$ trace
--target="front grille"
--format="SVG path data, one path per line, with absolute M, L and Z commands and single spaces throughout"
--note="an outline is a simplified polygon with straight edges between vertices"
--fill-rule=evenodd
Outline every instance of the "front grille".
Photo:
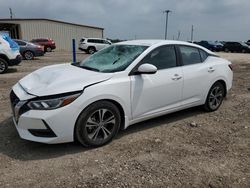
M 10 94 L 11 108 L 12 106 L 13 115 L 15 119 L 16 122 L 18 122 L 19 117 L 24 113 L 30 110 L 30 109 L 27 104 L 27 101 L 21 101 L 16 95 L 13 90 L 12 90 Z
M 13 90 L 10 92 L 10 99 L 13 110 L 14 108 L 18 103 L 20 100 L 16 95 Z

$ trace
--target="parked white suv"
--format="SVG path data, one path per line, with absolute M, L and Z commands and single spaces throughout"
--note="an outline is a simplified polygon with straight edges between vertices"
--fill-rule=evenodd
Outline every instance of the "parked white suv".
M 24 77 L 13 87 L 10 96 L 14 117 L 14 122 L 20 136 L 25 139 L 45 143 L 62 143 L 77 140 L 84 145 L 91 146 L 99 146 L 107 143 L 112 140 L 118 131 L 138 122 L 180 110 L 202 105 L 206 111 L 214 111 L 218 109 L 227 93 L 232 86 L 233 73 L 231 62 L 217 56 L 212 52 L 198 45 L 177 41 L 144 40 L 142 41 L 129 41 L 115 44 L 100 51 L 89 57 L 78 64 L 68 64 L 54 65 L 42 68 Z
M 8 66 L 12 66 L 17 65 L 21 62 L 22 58 L 19 51 L 19 46 L 6 34 L 0 34 L 0 74 L 5 73 L 8 68 Z
M 79 50 L 85 51 L 87 53 L 91 54 L 95 53 L 95 52 L 100 50 L 111 45 L 111 42 L 109 40 L 98 38 L 82 38 L 79 43 Z

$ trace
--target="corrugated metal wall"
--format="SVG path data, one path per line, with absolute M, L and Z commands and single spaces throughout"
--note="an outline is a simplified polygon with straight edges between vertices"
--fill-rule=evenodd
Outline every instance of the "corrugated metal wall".
M 74 25 L 63 23 L 56 22 L 45 20 L 19 20 L 17 21 L 7 21 L 10 23 L 20 24 L 21 34 L 20 38 L 28 41 L 34 38 L 51 38 L 55 41 L 57 48 L 56 50 L 65 51 L 63 50 L 67 51 L 72 49 L 72 38 L 76 39 L 77 46 L 82 37 L 91 37 L 102 38 L 103 36 L 103 30 L 101 29 L 82 26 Z

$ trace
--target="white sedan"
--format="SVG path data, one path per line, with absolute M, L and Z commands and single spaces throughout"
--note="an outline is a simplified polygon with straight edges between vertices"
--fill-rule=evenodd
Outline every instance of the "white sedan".
M 63 64 L 44 67 L 22 78 L 13 88 L 10 95 L 11 104 L 13 111 L 13 121 L 21 138 L 42 143 L 62 143 L 77 140 L 85 146 L 100 146 L 112 140 L 120 129 L 125 129 L 132 124 L 191 107 L 202 105 L 206 111 L 214 111 L 218 109 L 232 84 L 233 75 L 232 64 L 228 61 L 219 57 L 210 51 L 200 46 L 184 42 L 159 40 L 138 40 L 119 43 L 106 48 L 89 57 L 78 64 Z

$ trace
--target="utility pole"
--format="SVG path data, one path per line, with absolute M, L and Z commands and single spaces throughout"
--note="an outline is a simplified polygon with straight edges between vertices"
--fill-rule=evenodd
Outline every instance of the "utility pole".
M 178 31 L 178 35 L 177 40 L 180 40 L 181 31 Z
M 167 34 L 168 26 L 168 14 L 173 11 L 170 10 L 166 10 L 162 12 L 165 14 L 166 14 L 166 21 L 165 34 L 165 39 L 166 41 L 167 37 L 168 32 Z
M 193 42 L 193 36 L 194 30 L 194 26 L 192 24 L 191 33 L 191 42 Z
M 13 19 L 13 15 L 12 8 L 9 8 L 10 14 L 10 19 Z

